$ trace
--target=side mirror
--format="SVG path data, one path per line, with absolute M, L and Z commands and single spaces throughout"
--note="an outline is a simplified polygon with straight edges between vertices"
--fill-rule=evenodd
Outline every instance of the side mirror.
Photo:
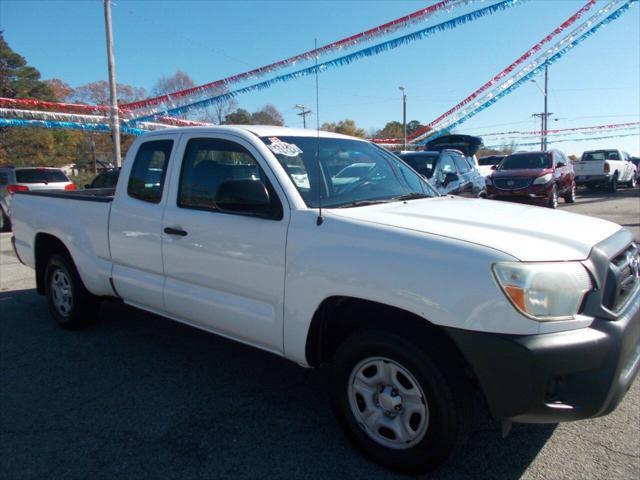
M 559 162 L 556 164 L 556 168 L 566 167 L 564 166 L 566 166 L 564 162 Z
M 86 189 L 90 189 L 92 188 L 91 184 L 85 184 L 84 187 Z
M 497 170 L 497 164 L 493 164 L 495 165 L 491 165 L 490 169 L 493 170 Z
M 444 180 L 444 185 L 447 185 L 452 182 L 455 181 L 459 180 L 458 174 L 450 172 L 446 174 Z
M 269 219 L 272 215 L 271 202 L 268 191 L 262 182 L 258 180 L 228 180 L 221 184 L 218 189 L 216 197 L 216 204 L 219 210 L 223 212 L 258 216 Z

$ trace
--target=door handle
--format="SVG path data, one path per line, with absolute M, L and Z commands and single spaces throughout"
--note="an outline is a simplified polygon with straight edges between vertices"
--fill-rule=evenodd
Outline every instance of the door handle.
M 177 228 L 166 227 L 163 232 L 169 235 L 184 236 L 182 237 L 187 236 L 187 232 L 181 229 Z

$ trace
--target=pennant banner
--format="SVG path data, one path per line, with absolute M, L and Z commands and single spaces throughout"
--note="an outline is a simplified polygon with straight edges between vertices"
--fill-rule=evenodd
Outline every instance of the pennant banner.
M 433 129 L 434 126 L 476 98 L 488 89 L 493 86 L 506 76 L 515 70 L 515 68 L 540 51 L 544 45 L 548 43 L 554 38 L 572 25 L 595 5 L 596 0 L 589 0 L 585 5 L 549 34 L 531 48 L 515 61 L 470 95 L 452 108 L 438 117 L 423 128 L 413 133 L 409 139 L 415 138 Z
M 194 109 L 204 108 L 230 99 L 242 94 L 265 89 L 276 84 L 307 76 L 314 75 L 317 69 L 319 73 L 329 69 L 344 66 L 358 60 L 376 55 L 426 38 L 440 32 L 453 29 L 459 26 L 520 4 L 526 0 L 504 0 L 495 4 L 474 11 L 428 28 L 390 40 L 320 64 L 286 74 L 242 88 L 192 103 L 168 109 L 164 111 L 150 113 L 135 119 L 143 121 L 152 119 L 159 113 L 163 115 L 182 115 Z
M 591 131 L 618 129 L 623 129 L 635 127 L 640 125 L 640 122 L 628 122 L 624 123 L 591 126 L 546 130 L 546 134 L 558 134 L 562 132 L 566 132 L 570 133 L 582 131 L 589 131 L 586 133 L 591 133 Z M 486 137 L 510 135 L 539 135 L 543 134 L 543 131 L 508 131 L 506 132 L 496 132 L 484 134 L 479 134 L 477 135 L 484 138 Z
M 547 143 L 577 142 L 586 141 L 595 141 L 599 140 L 617 138 L 635 136 L 640 136 L 640 129 L 638 132 L 634 133 L 591 137 L 586 138 L 582 137 L 566 139 L 551 139 L 547 140 Z M 535 142 L 525 143 L 519 143 L 515 144 L 519 147 L 534 146 L 540 146 L 540 141 Z M 494 145 L 486 146 L 483 148 L 490 149 L 499 149 L 505 146 L 503 145 Z
M 111 133 L 110 125 L 102 123 L 84 123 L 64 121 L 42 120 L 32 120 L 0 118 L 0 127 L 17 127 L 30 128 L 61 129 L 73 130 L 92 131 Z M 121 126 L 121 131 L 123 134 L 140 135 L 146 132 L 146 130 L 125 126 Z
M 545 67 L 554 63 L 572 49 L 597 32 L 600 28 L 617 19 L 629 9 L 631 5 L 639 0 L 627 0 L 608 16 L 596 23 L 591 18 L 578 28 L 574 32 L 551 48 L 544 54 L 502 84 L 496 89 L 485 95 L 484 103 L 476 102 L 472 111 L 462 110 L 458 116 L 438 125 L 439 132 L 431 135 L 429 139 L 437 138 L 443 134 L 444 129 L 449 130 L 464 122 L 495 103 L 500 99 L 509 94 L 543 71 Z M 602 9 L 596 15 L 601 15 L 601 12 L 607 13 L 621 1 L 615 0 Z M 424 139 L 429 134 L 425 134 L 416 138 L 412 139 L 412 143 L 416 143 Z M 578 31 L 583 32 L 578 36 Z
M 573 48 L 584 41 L 606 25 L 618 18 L 628 10 L 632 4 L 639 0 L 627 0 L 622 2 L 614 0 L 598 11 L 594 16 L 578 27 L 573 32 L 550 48 L 542 55 L 485 96 L 483 100 L 475 102 L 471 110 L 462 110 L 454 117 L 438 125 L 439 132 L 433 138 L 442 135 L 443 128 L 449 130 L 466 121 L 523 85 L 544 70 L 545 66 L 549 66 L 561 58 Z M 610 14 L 596 23 L 595 18 L 604 14 Z M 614 10 L 620 3 L 623 4 Z
M 245 80 L 254 80 L 263 75 L 272 73 L 280 69 L 292 66 L 298 62 L 312 60 L 322 55 L 347 48 L 351 48 L 358 44 L 384 35 L 388 35 L 402 28 L 410 26 L 426 20 L 443 10 L 449 11 L 472 3 L 478 0 L 442 0 L 428 7 L 419 10 L 410 14 L 357 34 L 277 62 L 242 73 L 202 85 L 160 96 L 122 105 L 125 109 L 135 110 L 165 103 L 171 103 L 178 99 L 195 95 L 202 94 Z

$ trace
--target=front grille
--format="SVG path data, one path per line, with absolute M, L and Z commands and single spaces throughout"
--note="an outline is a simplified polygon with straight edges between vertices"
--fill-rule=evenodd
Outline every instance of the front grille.
M 633 242 L 623 251 L 617 255 L 611 260 L 605 286 L 604 299 L 603 303 L 606 308 L 614 312 L 623 307 L 640 282 L 640 259 L 638 246 Z
M 504 190 L 513 190 L 526 188 L 531 185 L 532 179 L 530 178 L 495 178 L 494 181 L 494 185 L 498 188 Z

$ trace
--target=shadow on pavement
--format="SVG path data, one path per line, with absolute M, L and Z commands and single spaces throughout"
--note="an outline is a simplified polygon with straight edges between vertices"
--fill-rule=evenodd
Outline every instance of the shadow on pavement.
M 626 189 L 618 190 L 614 193 L 611 193 L 604 190 L 591 190 L 579 189 L 576 196 L 577 200 L 577 205 L 584 205 L 592 203 L 596 203 L 610 201 L 622 198 L 631 198 L 635 197 L 640 199 L 640 189 L 636 188 L 632 189 Z M 561 205 L 565 205 L 562 202 Z
M 369 462 L 349 445 L 335 423 L 324 395 L 325 371 L 303 369 L 279 357 L 113 302 L 104 302 L 92 325 L 81 331 L 63 331 L 50 319 L 44 299 L 31 290 L 0 292 L 0 450 L 3 478 L 66 477 L 111 478 L 115 476 L 161 478 L 277 478 L 402 478 Z M 468 478 L 519 479 L 553 433 L 555 425 L 516 425 L 508 439 L 501 439 L 497 424 L 481 414 L 465 450 L 452 462 L 428 477 L 435 479 Z

